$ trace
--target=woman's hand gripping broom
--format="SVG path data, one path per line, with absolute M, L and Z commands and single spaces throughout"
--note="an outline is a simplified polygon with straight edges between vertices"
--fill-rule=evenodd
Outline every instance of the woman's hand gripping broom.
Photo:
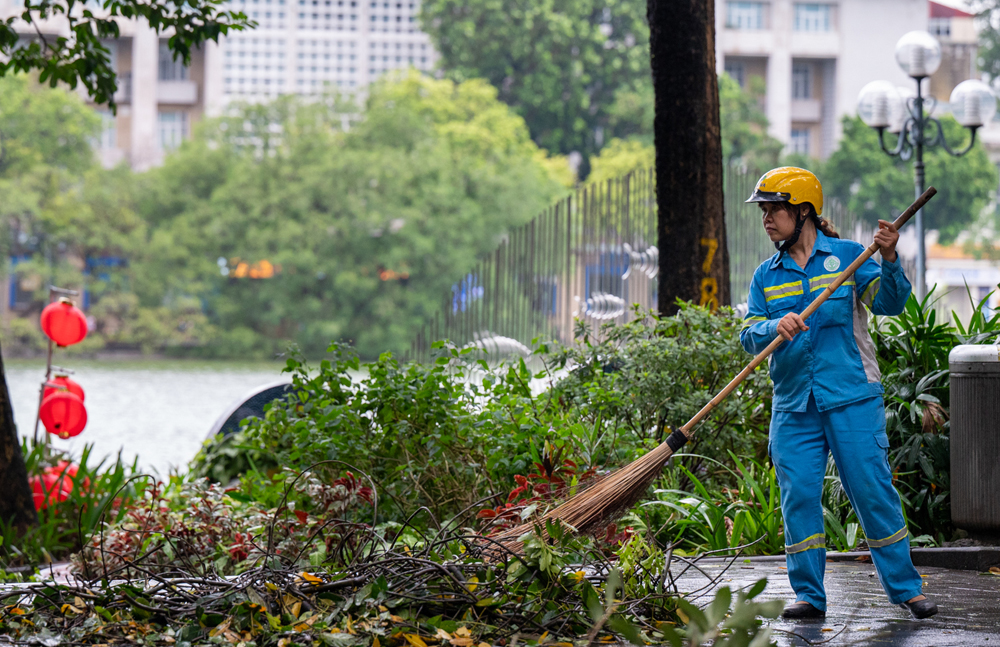
M 537 526 L 544 535 L 547 522 L 555 521 L 578 533 L 590 533 L 616 518 L 642 498 L 650 485 L 659 474 L 667 460 L 693 436 L 696 425 L 784 342 L 784 338 L 780 335 L 760 353 L 720 392 L 683 426 L 671 433 L 667 440 L 642 457 L 608 475 L 546 514 L 541 521 L 526 523 L 491 538 L 514 552 L 520 552 L 522 546 L 519 538 Z M 840 274 L 801 314 L 802 319 L 808 318 L 866 261 L 879 249 L 877 243 L 873 243 Z M 932 186 L 895 220 L 894 226 L 898 230 L 937 193 Z M 496 549 L 486 549 L 490 553 Z

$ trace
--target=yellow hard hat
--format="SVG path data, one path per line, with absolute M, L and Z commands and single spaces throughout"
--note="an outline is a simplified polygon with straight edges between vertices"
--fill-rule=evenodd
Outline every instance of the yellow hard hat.
M 758 181 L 751 196 L 745 202 L 789 202 L 793 204 L 809 203 L 813 205 L 817 215 L 821 215 L 823 208 L 823 194 L 821 184 L 816 176 L 810 171 L 796 167 L 780 167 L 766 172 Z

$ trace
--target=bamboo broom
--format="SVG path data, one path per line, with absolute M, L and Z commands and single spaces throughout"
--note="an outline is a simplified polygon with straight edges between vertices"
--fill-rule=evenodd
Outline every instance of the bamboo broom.
M 710 401 L 684 425 L 670 434 L 666 441 L 626 466 L 615 471 L 544 515 L 541 521 L 526 523 L 491 538 L 518 554 L 523 549 L 519 538 L 539 525 L 544 537 L 547 522 L 554 521 L 578 533 L 590 533 L 616 518 L 642 498 L 669 458 L 693 437 L 696 425 L 784 342 L 780 335 L 761 352 Z M 840 274 L 801 314 L 802 319 L 808 318 L 866 261 L 879 249 L 874 242 Z M 938 192 L 931 186 L 895 220 L 894 225 L 898 230 Z

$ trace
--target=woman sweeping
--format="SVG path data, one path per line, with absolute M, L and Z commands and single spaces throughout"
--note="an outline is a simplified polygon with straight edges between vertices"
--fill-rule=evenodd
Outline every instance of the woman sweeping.
M 815 175 L 804 169 L 783 166 L 763 174 L 747 202 L 759 203 L 766 232 L 779 251 L 755 271 L 750 287 L 747 316 L 740 338 L 747 352 L 758 354 L 779 335 L 787 340 L 770 357 L 770 370 L 775 389 L 768 450 L 777 472 L 784 518 L 788 577 L 798 600 L 784 610 L 784 618 L 824 618 L 827 604 L 823 581 L 826 557 L 821 496 L 828 454 L 832 452 L 845 490 L 865 532 L 879 579 L 891 602 L 907 608 L 916 619 L 935 615 L 938 607 L 922 594 L 922 581 L 910 559 L 908 532 L 888 465 L 883 394 L 874 346 L 867 330 L 867 307 L 875 314 L 895 316 L 902 312 L 911 289 L 896 255 L 897 232 L 892 224 L 882 220 L 874 237 L 882 257 L 881 266 L 870 258 L 814 313 L 808 326 L 798 314 L 865 249 L 858 243 L 842 240 L 822 217 L 823 190 Z

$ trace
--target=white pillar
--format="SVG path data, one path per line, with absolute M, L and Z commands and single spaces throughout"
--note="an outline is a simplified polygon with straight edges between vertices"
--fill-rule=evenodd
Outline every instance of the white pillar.
M 204 70 L 202 94 L 204 103 L 205 117 L 212 117 L 218 116 L 222 113 L 224 105 L 224 97 L 223 58 L 220 45 L 213 41 L 207 41 L 204 45 Z
M 139 18 L 137 23 L 132 46 L 131 147 L 131 167 L 138 171 L 145 171 L 158 163 L 162 155 L 158 138 L 159 131 L 158 126 L 157 97 L 159 37 L 144 19 Z
M 766 97 L 766 112 L 769 123 L 769 133 L 785 145 L 789 144 L 791 131 L 791 101 L 792 89 L 791 85 L 792 67 L 792 59 L 789 50 L 784 48 L 776 48 L 769 56 L 767 66 Z

